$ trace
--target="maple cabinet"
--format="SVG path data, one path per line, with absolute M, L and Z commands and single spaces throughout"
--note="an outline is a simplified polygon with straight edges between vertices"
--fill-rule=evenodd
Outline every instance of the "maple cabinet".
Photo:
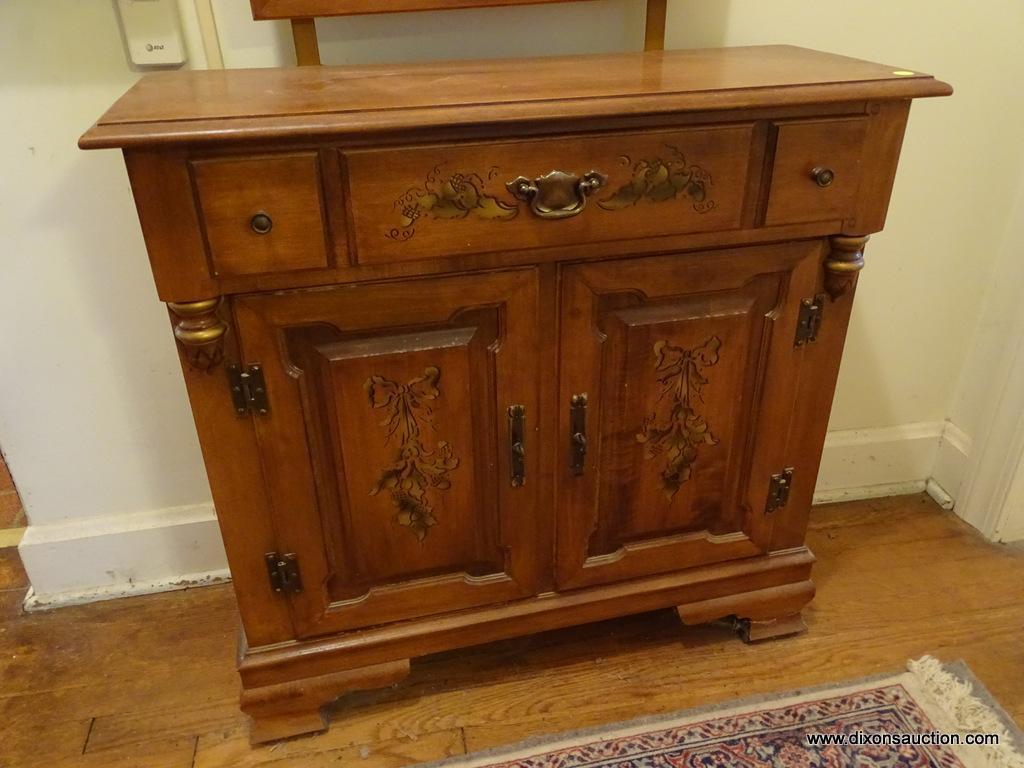
M 412 657 L 547 629 L 672 606 L 686 624 L 732 616 L 749 641 L 802 631 L 801 610 L 814 594 L 805 529 L 852 302 L 868 236 L 883 227 L 911 99 L 951 92 L 932 77 L 797 48 L 765 47 L 489 62 L 387 67 L 179 72 L 147 75 L 80 140 L 84 148 L 122 148 L 151 264 L 180 355 L 242 617 L 241 702 L 260 741 L 322 729 L 321 708 L 344 691 L 390 685 L 407 674 Z

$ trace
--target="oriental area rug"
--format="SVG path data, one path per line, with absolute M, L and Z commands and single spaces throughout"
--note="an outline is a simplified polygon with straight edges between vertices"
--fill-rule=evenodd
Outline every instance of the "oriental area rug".
M 693 768 L 1024 768 L 1024 735 L 963 663 L 944 665 L 929 656 L 908 663 L 907 672 L 729 704 L 711 709 L 695 710 L 555 736 L 487 752 L 467 755 L 431 764 L 431 768 Z

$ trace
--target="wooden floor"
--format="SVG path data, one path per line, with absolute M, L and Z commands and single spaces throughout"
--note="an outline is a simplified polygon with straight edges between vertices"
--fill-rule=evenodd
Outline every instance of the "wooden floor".
M 805 614 L 810 632 L 795 638 L 746 647 L 723 627 L 682 628 L 671 611 L 646 614 L 422 659 L 404 683 L 386 691 L 351 696 L 335 705 L 328 733 L 255 749 L 248 747 L 244 718 L 237 709 L 234 659 L 237 618 L 230 587 L 220 586 L 108 602 L 31 615 L 18 613 L 23 588 L 0 591 L 0 766 L 133 766 L 160 767 L 402 765 L 494 746 L 532 736 L 900 669 L 908 658 L 930 653 L 946 660 L 964 658 L 1011 715 L 1024 722 L 1024 549 L 988 544 L 964 524 L 920 495 L 819 507 L 813 512 L 810 544 L 820 560 L 814 571 L 819 594 Z M 0 584 L 10 587 L 19 580 L 16 564 L 0 557 Z

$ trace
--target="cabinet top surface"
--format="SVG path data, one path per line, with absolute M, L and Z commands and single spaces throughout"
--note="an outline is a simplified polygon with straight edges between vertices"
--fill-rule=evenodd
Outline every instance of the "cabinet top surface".
M 901 99 L 951 94 L 952 88 L 928 75 L 851 58 L 789 46 L 753 47 L 397 65 L 182 71 L 147 74 L 113 105 L 79 141 L 83 148 L 305 137 L 454 125 L 751 108 L 872 99 Z

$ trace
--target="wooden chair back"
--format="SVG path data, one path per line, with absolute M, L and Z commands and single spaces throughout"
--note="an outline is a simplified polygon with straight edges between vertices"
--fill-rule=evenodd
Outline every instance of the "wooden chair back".
M 300 66 L 321 64 L 315 24 L 315 17 L 374 14 L 393 12 L 455 9 L 564 2 L 572 2 L 577 0 L 250 0 L 253 16 L 255 20 L 290 19 L 297 62 Z M 647 0 L 644 50 L 663 50 L 667 0 Z

